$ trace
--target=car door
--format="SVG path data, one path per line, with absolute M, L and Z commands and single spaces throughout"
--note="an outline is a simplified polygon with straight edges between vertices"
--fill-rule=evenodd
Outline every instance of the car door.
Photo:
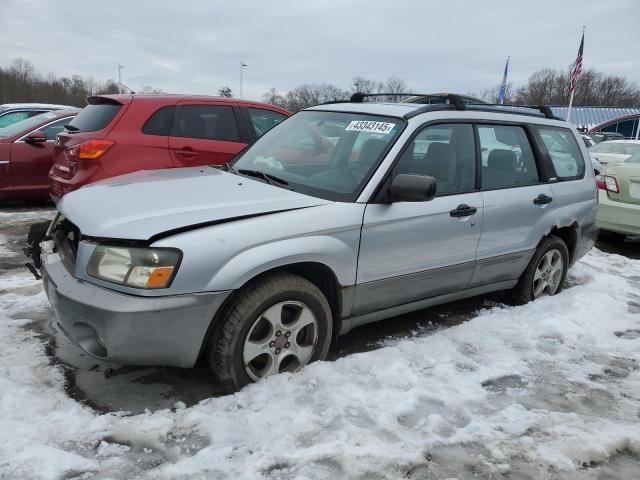
M 532 132 L 523 126 L 514 124 L 476 124 L 477 135 L 482 153 L 481 184 L 484 208 L 484 220 L 477 255 L 477 265 L 470 286 L 475 286 L 517 280 L 524 270 L 540 240 L 552 226 L 550 214 L 554 207 L 553 192 L 549 183 L 544 179 L 545 173 L 541 167 L 542 162 L 532 141 Z
M 30 189 L 44 189 L 48 188 L 48 174 L 53 162 L 53 158 L 54 142 L 57 134 L 63 130 L 65 124 L 69 123 L 72 118 L 71 116 L 56 120 L 46 125 L 40 127 L 26 134 L 17 140 L 13 142 L 11 149 L 11 166 L 14 188 L 19 189 L 23 188 Z M 31 143 L 24 140 L 28 135 L 35 131 L 41 131 L 47 135 L 47 141 L 38 143 Z
M 12 182 L 10 166 L 11 144 L 9 140 L 10 139 L 0 138 L 0 190 L 7 189 L 11 188 Z
M 476 252 L 480 238 L 483 218 L 483 197 L 476 187 L 476 175 L 477 165 L 473 126 L 464 122 L 425 126 L 407 146 L 391 171 L 392 178 L 401 173 L 430 175 L 436 178 L 438 192 L 433 200 L 425 202 L 399 202 L 387 204 L 368 204 L 364 213 L 353 313 L 357 315 L 465 289 L 474 272 Z
M 199 102 L 179 102 L 174 116 L 169 139 L 169 145 L 172 161 L 176 167 L 182 167 L 212 164 L 224 164 L 244 148 L 247 143 L 246 133 L 238 121 L 237 106 L 228 102 L 203 101 Z

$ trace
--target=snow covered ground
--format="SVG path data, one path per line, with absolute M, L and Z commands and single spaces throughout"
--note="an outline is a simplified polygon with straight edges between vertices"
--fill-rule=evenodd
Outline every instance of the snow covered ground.
M 251 386 L 234 395 L 208 399 L 189 407 L 178 401 L 173 408 L 133 415 L 126 412 L 98 413 L 69 397 L 63 368 L 55 359 L 39 324 L 52 316 L 39 282 L 19 268 L 0 271 L 0 479 L 188 479 L 390 479 L 395 478 L 624 479 L 640 479 L 640 261 L 594 250 L 571 270 L 568 288 L 558 295 L 515 308 L 502 306 L 481 310 L 468 322 L 427 335 L 388 341 L 384 348 L 311 365 L 295 375 L 283 374 Z M 17 247 L 0 237 L 0 261 Z

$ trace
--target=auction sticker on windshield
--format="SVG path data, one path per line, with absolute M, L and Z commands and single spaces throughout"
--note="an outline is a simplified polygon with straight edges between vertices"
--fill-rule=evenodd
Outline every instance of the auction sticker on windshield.
M 387 134 L 390 133 L 395 125 L 394 123 L 381 122 L 375 121 L 351 121 L 345 130 L 348 131 L 353 131 L 366 132 Z

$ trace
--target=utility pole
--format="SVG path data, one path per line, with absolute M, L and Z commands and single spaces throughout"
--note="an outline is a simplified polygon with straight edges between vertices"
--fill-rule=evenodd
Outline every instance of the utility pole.
M 243 73 L 244 67 L 245 67 L 249 66 L 241 61 L 240 66 L 240 90 L 239 97 L 242 98 L 243 96 Z

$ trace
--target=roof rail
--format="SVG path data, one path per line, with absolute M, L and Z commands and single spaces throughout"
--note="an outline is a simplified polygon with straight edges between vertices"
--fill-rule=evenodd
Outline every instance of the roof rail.
M 457 110 L 464 110 L 464 106 L 466 103 L 461 96 L 453 94 L 425 94 L 401 92 L 385 93 L 372 93 L 356 92 L 350 96 L 349 102 L 354 103 L 359 103 L 363 102 L 365 98 L 372 97 L 395 97 L 399 96 L 416 97 L 426 97 L 442 99 L 443 98 L 450 103 L 455 105 Z
M 514 104 L 473 104 L 469 103 L 468 106 L 493 107 L 507 107 L 526 108 L 536 110 L 543 114 L 546 118 L 550 119 L 559 120 L 564 120 L 555 116 L 548 105 L 536 105 Z

